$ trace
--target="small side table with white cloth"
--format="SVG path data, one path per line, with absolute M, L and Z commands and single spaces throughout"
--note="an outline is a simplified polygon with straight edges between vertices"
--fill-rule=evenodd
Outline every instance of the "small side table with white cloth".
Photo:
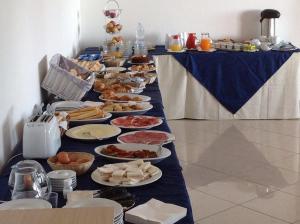
M 227 109 L 199 82 L 192 73 L 187 70 L 172 54 L 158 54 L 152 53 L 157 67 L 158 78 L 166 115 L 168 119 L 181 119 L 185 118 L 194 119 L 220 120 L 231 119 L 296 119 L 300 118 L 300 53 L 294 52 L 281 66 L 258 90 L 240 109 L 233 113 Z M 190 54 L 189 51 L 183 54 Z M 227 52 L 233 54 L 237 52 Z M 239 85 L 239 83 L 234 84 Z

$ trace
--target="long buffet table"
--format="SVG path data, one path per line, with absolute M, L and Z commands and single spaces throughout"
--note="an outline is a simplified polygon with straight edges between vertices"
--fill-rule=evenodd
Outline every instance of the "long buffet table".
M 160 200 L 167 203 L 172 203 L 187 208 L 187 216 L 177 223 L 182 224 L 194 224 L 191 206 L 185 183 L 182 174 L 182 169 L 177 158 L 174 144 L 172 143 L 165 146 L 170 149 L 172 153 L 170 157 L 157 164 L 157 166 L 161 169 L 163 174 L 161 179 L 154 183 L 145 186 L 133 188 L 128 188 L 129 192 L 135 195 L 136 199 L 136 205 L 144 203 L 153 198 Z M 100 145 L 109 144 L 117 142 L 116 137 L 111 139 L 98 142 L 84 142 L 76 141 L 64 136 L 62 139 L 62 143 L 61 150 L 68 151 L 78 151 L 94 153 L 94 148 Z M 94 171 L 97 167 L 112 162 L 107 160 L 106 160 L 99 156 L 97 156 L 90 170 L 82 176 L 79 176 L 77 180 L 77 186 L 76 190 L 92 190 L 105 188 L 103 186 L 93 182 L 90 176 L 92 171 Z M 142 94 L 152 97 L 151 103 L 153 104 L 154 108 L 147 113 L 147 115 L 165 117 L 159 87 L 157 82 L 147 86 L 147 87 Z M 10 194 L 7 183 L 10 172 L 10 167 L 14 164 L 23 159 L 21 155 L 10 160 L 3 169 L 2 174 L 0 177 L 0 200 L 10 200 Z M 98 96 L 100 95 L 91 90 L 83 100 L 99 101 Z M 164 123 L 155 129 L 170 132 L 166 119 L 164 119 Z M 47 171 L 51 170 L 46 161 L 47 160 L 36 160 L 40 162 Z M 61 195 L 59 195 L 59 207 L 65 206 L 65 201 Z M 14 155 L 17 155 L 23 151 L 21 146 L 17 148 L 17 149 Z M 122 132 L 126 132 L 123 129 Z
M 189 51 L 182 53 L 170 53 L 166 51 L 163 46 L 157 46 L 155 50 L 151 52 L 155 60 L 166 115 L 168 119 L 181 119 L 185 118 L 218 120 L 227 119 L 296 119 L 300 118 L 300 55 L 299 51 L 283 52 L 276 51 L 247 53 L 249 52 L 232 52 L 218 51 L 209 53 L 205 52 Z

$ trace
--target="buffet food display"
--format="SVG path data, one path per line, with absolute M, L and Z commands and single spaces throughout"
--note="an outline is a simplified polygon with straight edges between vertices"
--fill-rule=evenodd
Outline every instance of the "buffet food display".
M 88 61 L 76 59 L 74 59 L 73 62 L 74 62 L 80 66 L 90 71 L 91 72 L 99 72 L 104 69 L 105 69 L 105 66 L 98 61 Z
M 94 84 L 94 91 L 102 93 L 107 92 L 124 93 L 128 93 L 133 92 L 134 87 L 131 85 L 119 82 L 119 81 L 108 82 L 104 80 L 96 80 Z
M 116 118 L 111 121 L 111 124 L 117 126 L 121 128 L 132 129 L 149 129 L 158 126 L 163 122 L 161 118 L 150 116 L 137 115 L 135 116 L 127 116 Z
M 118 141 L 121 143 L 133 143 L 142 144 L 157 145 L 161 145 L 169 143 L 175 140 L 175 136 L 169 133 L 161 131 L 154 131 L 148 130 L 146 131 L 137 131 L 125 133 L 119 136 L 118 137 Z
M 121 93 L 117 93 L 110 91 L 106 91 L 108 92 L 104 92 L 99 98 L 104 101 L 111 101 L 116 102 L 123 103 L 131 101 L 138 102 L 147 102 L 151 100 L 151 98 L 147 96 L 140 95 L 134 94 Z
M 139 150 L 125 150 L 121 149 L 114 145 L 109 145 L 101 150 L 101 153 L 106 155 L 123 158 L 137 158 L 142 159 L 151 158 L 155 158 L 158 156 L 157 153 L 158 152 L 143 149 Z
M 128 187 L 141 186 L 146 184 L 151 183 L 157 180 L 161 177 L 162 173 L 158 167 L 154 166 L 149 162 L 145 162 L 142 160 L 137 160 L 135 161 L 131 161 L 126 163 L 122 163 L 108 164 L 98 168 L 92 173 L 92 179 L 97 182 L 109 186 L 121 186 Z
M 68 112 L 68 119 L 71 121 L 87 120 L 94 119 L 103 118 L 107 116 L 107 112 L 106 112 L 99 107 L 85 107 L 87 108 L 78 109 L 71 111 Z
M 77 175 L 81 175 L 87 172 L 93 163 L 95 158 L 93 154 L 81 152 L 59 152 L 56 156 L 52 157 L 50 157 L 47 161 L 50 167 L 54 170 L 71 170 L 75 171 Z
M 167 148 L 156 145 L 136 144 L 134 143 L 130 144 L 126 144 L 118 143 L 120 144 L 115 144 L 103 145 L 96 148 L 95 149 L 95 153 L 107 159 L 117 161 L 133 161 L 141 159 L 145 162 L 150 162 L 153 164 L 159 163 L 160 162 L 167 158 L 171 155 L 171 151 Z
M 156 70 L 156 67 L 154 65 L 150 64 L 140 64 L 138 65 L 134 65 L 128 69 L 131 71 L 136 72 L 152 72 Z

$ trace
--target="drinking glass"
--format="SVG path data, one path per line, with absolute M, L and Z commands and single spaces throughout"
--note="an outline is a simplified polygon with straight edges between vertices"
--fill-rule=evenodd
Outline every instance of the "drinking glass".
M 43 194 L 42 189 L 39 183 L 37 175 L 37 169 L 32 167 L 27 167 L 23 168 L 18 168 L 15 173 L 15 177 L 14 188 L 12 194 L 12 200 L 20 199 L 25 198 L 42 198 Z
M 43 193 L 51 192 L 51 185 L 44 169 L 41 164 L 34 160 L 25 160 L 21 161 L 11 167 L 11 172 L 9 178 L 8 184 L 11 191 L 12 192 L 14 188 L 15 180 L 15 174 L 18 169 L 22 168 L 31 167 L 36 169 L 37 173 L 36 172 L 37 178 L 37 179 L 43 191 Z
M 126 58 L 130 58 L 132 55 L 133 49 L 132 42 L 130 41 L 126 41 L 124 45 L 124 57 Z
M 148 51 L 147 46 L 144 45 L 146 44 L 140 44 L 136 43 L 134 47 L 134 55 L 148 55 Z
M 45 200 L 49 202 L 52 206 L 52 208 L 57 208 L 58 204 L 58 193 L 54 192 L 50 192 L 46 194 L 45 194 L 43 198 Z

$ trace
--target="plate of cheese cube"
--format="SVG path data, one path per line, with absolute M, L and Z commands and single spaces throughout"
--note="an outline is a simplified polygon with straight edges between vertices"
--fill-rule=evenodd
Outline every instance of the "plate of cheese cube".
M 158 180 L 162 177 L 162 171 L 158 167 L 154 166 L 149 162 L 145 162 L 142 160 L 131 161 L 126 163 L 122 163 L 108 164 L 98 168 L 91 174 L 91 178 L 96 182 L 103 185 L 108 186 L 133 187 L 143 186 L 154 182 Z

